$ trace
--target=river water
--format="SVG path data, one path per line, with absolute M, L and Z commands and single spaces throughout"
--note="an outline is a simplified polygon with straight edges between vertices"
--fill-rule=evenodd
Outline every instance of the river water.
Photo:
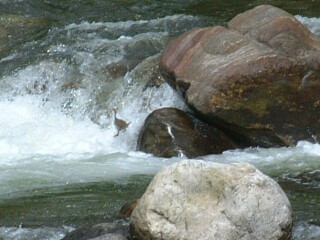
M 318 1 L 237 1 L 233 0 L 205 1 L 182 0 L 172 1 L 151 0 L 147 1 L 124 0 L 118 1 L 92 0 L 0 0 L 0 235 L 0 239 L 60 239 L 72 229 L 97 223 L 117 220 L 117 211 L 125 202 L 139 197 L 157 171 L 166 166 L 183 158 L 162 159 L 135 150 L 139 131 L 147 115 L 157 108 L 169 106 L 185 109 L 184 103 L 166 84 L 145 88 L 145 82 L 153 71 L 161 51 L 171 39 L 190 28 L 220 24 L 224 25 L 236 14 L 264 2 L 284 8 L 292 13 L 316 34 L 320 35 L 320 7 Z M 320 145 L 315 138 L 313 142 L 300 141 L 295 147 L 266 149 L 255 148 L 227 151 L 222 154 L 201 157 L 205 160 L 224 163 L 248 162 L 278 181 L 287 194 L 292 204 L 294 224 L 293 239 L 320 239 Z M 116 131 L 113 125 L 112 108 L 117 108 L 119 116 L 131 123 L 127 131 L 114 138 Z

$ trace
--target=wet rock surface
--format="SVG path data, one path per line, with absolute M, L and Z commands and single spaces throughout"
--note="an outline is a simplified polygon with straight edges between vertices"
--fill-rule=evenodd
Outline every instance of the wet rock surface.
M 203 119 L 224 131 L 230 132 L 236 142 L 238 137 L 246 139 L 242 145 L 246 147 L 251 146 L 276 147 L 294 144 L 300 139 L 311 140 L 320 135 L 320 101 L 319 97 L 320 83 L 320 39 L 313 34 L 290 14 L 278 8 L 268 5 L 262 5 L 238 15 L 230 21 L 227 28 L 218 26 L 205 28 L 198 28 L 185 33 L 170 44 L 163 53 L 160 60 L 160 69 L 167 82 L 183 96 L 187 104 Z M 238 129 L 245 133 L 239 134 Z
M 134 199 L 134 200 L 129 201 L 124 204 L 120 209 L 118 213 L 118 216 L 123 218 L 127 218 L 131 216 L 133 210 L 136 206 L 138 202 L 138 199 Z
M 127 240 L 128 230 L 128 224 L 124 222 L 118 221 L 120 222 L 104 223 L 97 224 L 91 227 L 83 227 L 75 230 L 66 235 L 62 240 L 88 240 L 92 239 L 98 240 L 96 239 L 103 240 Z
M 19 47 L 23 44 L 28 41 L 33 41 L 38 39 L 44 36 L 47 32 L 49 27 L 50 27 L 51 23 L 48 19 L 35 18 L 16 15 L 10 14 L 0 15 L 0 58 L 7 55 L 11 51 Z M 28 40 L 26 42 L 26 36 L 29 36 Z
M 220 153 L 225 150 L 238 147 L 235 143 L 228 138 L 223 132 L 196 119 L 181 110 L 173 108 L 163 108 L 154 111 L 148 116 L 140 133 L 137 150 L 153 154 L 156 156 L 164 157 L 183 156 L 191 158 L 216 153 Z

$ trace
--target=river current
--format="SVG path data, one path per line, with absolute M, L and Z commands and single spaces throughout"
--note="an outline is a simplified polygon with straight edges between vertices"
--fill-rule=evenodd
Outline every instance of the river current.
M 236 14 L 265 2 L 279 6 L 291 12 L 314 33 L 320 36 L 320 5 L 313 1 L 214 1 L 132 1 L 74 0 L 70 1 L 38 0 L 0 0 L 0 195 L 0 239 L 44 239 L 53 240 L 60 239 L 72 229 L 97 223 L 117 220 L 117 212 L 124 203 L 140 196 L 154 175 L 162 168 L 184 157 L 165 159 L 136 151 L 136 144 L 140 128 L 148 114 L 157 108 L 171 106 L 186 110 L 184 103 L 168 85 L 145 87 L 143 83 L 154 66 L 162 50 L 171 39 L 188 29 L 219 24 L 223 25 Z M 254 148 L 231 150 L 218 155 L 203 156 L 203 160 L 223 163 L 246 162 L 253 164 L 261 171 L 277 180 L 287 194 L 292 205 L 294 223 L 293 240 L 320 239 L 320 145 L 317 138 L 313 142 L 301 141 L 293 148 Z M 115 137 L 117 131 L 113 125 L 112 108 L 118 109 L 118 116 L 130 122 L 129 128 Z

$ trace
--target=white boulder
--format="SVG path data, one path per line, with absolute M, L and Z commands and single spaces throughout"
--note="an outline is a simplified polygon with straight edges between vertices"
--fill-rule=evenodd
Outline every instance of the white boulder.
M 207 239 L 236 240 L 282 240 L 290 238 L 292 225 L 291 212 L 291 207 L 287 197 L 278 184 L 272 179 L 262 173 L 253 166 L 245 163 L 231 164 L 221 164 L 196 160 L 185 160 L 169 166 L 161 171 L 156 175 L 139 201 L 131 216 L 130 231 L 132 239 L 147 240 L 159 239 L 168 240 L 203 240 Z

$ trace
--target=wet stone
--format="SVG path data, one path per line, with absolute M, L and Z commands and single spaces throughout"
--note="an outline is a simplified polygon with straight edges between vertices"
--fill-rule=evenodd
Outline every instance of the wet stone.
M 166 47 L 160 58 L 160 70 L 167 82 L 184 98 L 186 102 L 202 119 L 226 132 L 237 142 L 243 137 L 244 141 L 240 144 L 244 147 L 256 146 L 267 147 L 274 147 L 294 145 L 300 140 L 310 140 L 319 137 L 320 131 L 319 125 L 320 113 L 319 109 L 320 73 L 320 38 L 312 33 L 292 15 L 281 9 L 268 5 L 261 5 L 236 16 L 228 23 L 228 28 L 220 26 L 193 29 L 183 34 Z M 252 134 L 243 135 L 246 130 Z
M 139 137 L 137 150 L 153 154 L 156 156 L 164 157 L 183 156 L 194 158 L 200 156 L 217 153 L 221 153 L 225 150 L 230 149 L 237 148 L 237 145 L 224 134 L 224 133 L 217 129 L 204 123 L 181 110 L 173 108 L 164 108 L 160 109 L 157 109 L 148 116 L 141 131 Z

